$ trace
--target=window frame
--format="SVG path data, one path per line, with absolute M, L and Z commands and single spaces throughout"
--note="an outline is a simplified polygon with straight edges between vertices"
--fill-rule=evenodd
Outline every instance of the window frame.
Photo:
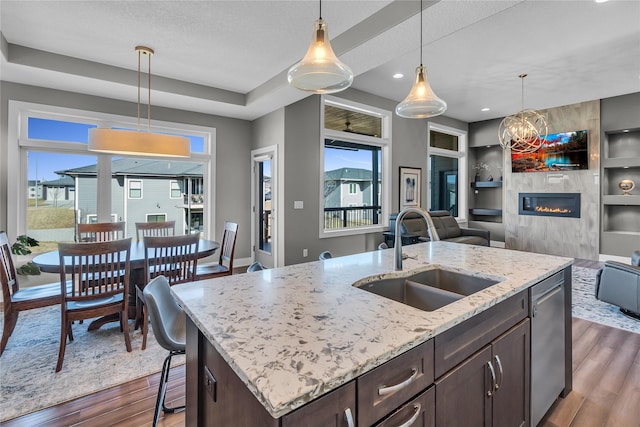
M 127 197 L 128 199 L 139 200 L 143 199 L 144 195 L 143 194 L 143 180 L 141 179 L 132 179 L 128 178 L 127 181 Z M 131 192 L 132 189 L 135 190 L 139 190 L 140 192 L 140 196 L 138 197 L 132 197 Z M 132 188 L 131 183 L 139 183 L 139 188 Z
M 180 181 L 178 180 L 170 180 L 169 185 L 169 198 L 172 199 L 181 199 L 183 196 L 182 189 L 180 186 Z M 177 184 L 177 189 L 180 193 L 177 197 L 173 197 L 172 195 L 174 190 L 173 185 L 174 183 Z
M 320 159 L 319 194 L 319 238 L 326 238 L 382 232 L 388 228 L 391 209 L 392 165 L 392 112 L 345 99 L 322 94 L 320 104 L 320 136 L 319 140 L 320 150 Z M 379 215 L 380 223 L 367 226 L 353 227 L 328 230 L 324 228 L 324 181 L 325 177 L 324 164 L 325 139 L 336 139 L 342 141 L 381 148 L 381 186 L 382 196 L 380 200 L 381 210 Z M 340 108 L 379 117 L 382 122 L 382 135 L 375 137 L 324 128 L 325 118 L 325 104 Z
M 152 216 L 156 217 L 161 216 L 162 216 L 165 218 L 161 221 L 154 221 L 157 222 L 166 222 L 168 217 L 167 213 L 146 213 L 145 216 L 146 222 L 149 222 L 149 217 Z
M 95 155 L 98 169 L 97 184 L 98 199 L 97 214 L 101 222 L 107 222 L 111 217 L 111 163 L 112 155 L 90 152 L 86 143 L 35 139 L 28 139 L 28 117 L 67 121 L 78 123 L 96 124 L 100 127 L 137 128 L 137 117 L 133 117 L 13 100 L 9 100 L 8 117 L 8 140 L 17 142 L 8 144 L 7 153 L 8 163 L 7 200 L 16 200 L 16 209 L 7 210 L 7 227 L 16 231 L 16 235 L 25 234 L 27 230 L 26 218 L 28 193 L 27 170 L 27 152 L 38 151 L 65 154 Z M 203 216 L 204 238 L 209 239 L 216 235 L 215 224 L 215 212 L 212 203 L 216 196 L 216 179 L 212 169 L 216 164 L 216 128 L 180 123 L 155 120 L 151 119 L 151 131 L 203 137 L 204 143 L 204 152 L 192 152 L 188 161 L 203 163 L 203 183 L 207 189 L 203 210 L 209 214 Z M 132 157 L 154 160 L 158 158 L 137 155 Z M 175 158 L 177 162 L 185 158 Z
M 431 210 L 432 183 L 431 178 L 430 159 L 432 155 L 458 159 L 458 214 L 456 220 L 461 223 L 466 223 L 468 216 L 467 208 L 468 204 L 468 191 L 466 183 L 468 182 L 468 133 L 467 131 L 431 122 L 427 122 L 427 155 L 426 159 L 427 181 L 427 210 Z M 434 131 L 458 137 L 458 151 L 439 148 L 435 147 L 431 147 L 431 131 Z

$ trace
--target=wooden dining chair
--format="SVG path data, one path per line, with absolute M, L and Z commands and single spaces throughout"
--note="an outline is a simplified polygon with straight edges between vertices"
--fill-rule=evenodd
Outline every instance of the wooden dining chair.
M 189 234 L 181 236 L 167 236 L 161 237 L 145 236 L 143 240 L 145 248 L 145 284 L 154 278 L 161 275 L 165 276 L 170 285 L 194 281 L 197 266 L 199 239 L 199 234 Z M 136 285 L 136 320 L 134 328 L 141 327 L 143 337 L 142 350 L 146 349 L 146 341 L 148 329 L 148 314 L 144 299 L 143 286 Z
M 103 242 L 124 239 L 125 235 L 125 222 L 117 222 L 113 223 L 78 224 L 78 242 Z
M 175 235 L 175 221 L 164 221 L 160 222 L 135 222 L 137 240 L 140 241 L 146 236 L 157 236 L 155 237 L 171 236 Z
M 59 282 L 21 289 L 18 282 L 18 278 L 12 256 L 11 247 L 6 232 L 0 230 L 0 280 L 2 288 L 4 322 L 2 336 L 0 340 L 0 356 L 1 356 L 14 329 L 20 312 L 23 311 L 60 304 L 61 300 L 61 286 Z
M 219 263 L 198 266 L 196 273 L 196 280 L 201 280 L 231 275 L 233 271 L 233 264 L 238 225 L 237 223 L 229 222 L 225 222 L 225 225 L 220 250 Z
M 61 325 L 60 346 L 56 372 L 61 371 L 66 348 L 67 337 L 73 342 L 72 322 L 114 314 L 119 315 L 121 330 L 124 334 L 127 352 L 132 352 L 128 324 L 128 296 L 130 269 L 130 260 L 131 238 L 106 242 L 74 243 L 59 243 L 60 271 L 60 280 L 63 285 L 69 281 L 74 285 L 69 289 L 61 285 L 62 300 L 61 309 L 62 318 Z

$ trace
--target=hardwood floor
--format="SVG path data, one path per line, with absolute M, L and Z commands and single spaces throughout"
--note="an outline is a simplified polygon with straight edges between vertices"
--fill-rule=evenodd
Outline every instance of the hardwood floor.
M 558 401 L 539 426 L 543 427 L 638 427 L 640 418 L 640 335 L 579 319 L 573 318 L 573 392 L 566 398 Z M 128 427 L 149 426 L 152 420 L 159 378 L 158 374 L 140 379 L 66 403 L 2 423 L 3 427 L 64 426 L 124 426 Z M 185 369 L 183 365 L 172 370 L 168 395 L 168 405 L 184 404 Z M 159 426 L 170 427 L 184 425 L 184 413 L 161 416 Z

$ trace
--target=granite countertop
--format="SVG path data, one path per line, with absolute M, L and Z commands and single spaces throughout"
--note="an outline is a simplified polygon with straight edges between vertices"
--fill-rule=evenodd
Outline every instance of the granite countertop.
M 173 286 L 172 291 L 195 324 L 273 417 L 279 417 L 362 374 L 570 265 L 574 259 L 547 255 L 445 242 L 431 242 L 403 247 L 403 252 L 410 257 L 403 261 L 403 271 L 394 272 L 393 249 L 371 252 Z M 497 284 L 432 312 L 425 312 L 357 288 L 351 285 L 383 277 L 404 276 L 435 267 L 475 274 L 502 281 Z

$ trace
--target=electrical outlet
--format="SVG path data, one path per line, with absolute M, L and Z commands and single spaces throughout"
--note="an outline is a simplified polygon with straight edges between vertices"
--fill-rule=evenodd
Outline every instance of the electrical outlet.
M 308 257 L 308 249 L 304 248 L 306 249 L 303 249 L 302 253 L 303 255 L 303 257 Z

